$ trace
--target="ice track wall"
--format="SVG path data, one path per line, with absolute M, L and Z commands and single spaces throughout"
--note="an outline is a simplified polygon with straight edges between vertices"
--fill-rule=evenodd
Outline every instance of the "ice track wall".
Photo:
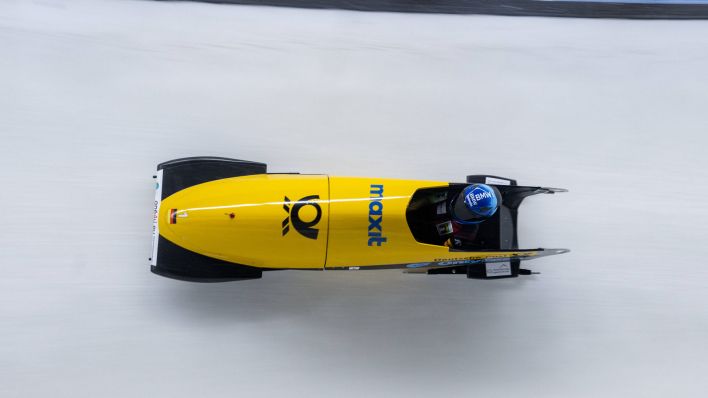
M 369 11 L 462 14 L 479 14 L 517 16 L 540 16 L 563 17 L 603 18 L 656 19 L 708 19 L 708 4 L 701 4 L 695 0 L 690 4 L 679 4 L 670 0 L 663 4 L 651 2 L 615 2 L 601 1 L 597 2 L 569 1 L 504 0 L 432 0 L 428 1 L 412 0 L 266 0 L 262 1 L 248 0 L 200 0 L 211 3 L 260 5 Z

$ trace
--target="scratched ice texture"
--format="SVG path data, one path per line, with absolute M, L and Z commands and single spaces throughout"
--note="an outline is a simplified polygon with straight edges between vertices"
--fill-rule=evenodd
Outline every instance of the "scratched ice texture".
M 708 21 L 637 21 L 387 14 L 180 3 L 95 0 L 13 0 L 0 5 L 0 397 L 278 397 L 342 397 L 701 396 L 708 388 L 708 272 L 706 268 L 708 162 L 705 156 L 708 128 Z M 522 247 L 568 247 L 572 253 L 526 263 L 541 275 L 496 281 L 468 280 L 461 276 L 423 276 L 391 271 L 312 272 L 288 271 L 269 273 L 260 280 L 221 284 L 193 284 L 161 278 L 149 272 L 154 167 L 158 162 L 193 155 L 226 156 L 269 163 L 270 170 L 463 181 L 466 174 L 486 173 L 517 178 L 521 183 L 569 188 L 569 194 L 529 198 L 521 208 L 520 239 Z

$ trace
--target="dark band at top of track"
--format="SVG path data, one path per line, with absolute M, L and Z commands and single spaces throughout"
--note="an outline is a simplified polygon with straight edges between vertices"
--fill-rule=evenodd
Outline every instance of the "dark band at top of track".
M 502 15 L 511 16 L 537 16 L 560 17 L 593 18 L 663 19 L 708 19 L 708 4 L 668 4 L 646 3 L 625 3 L 558 1 L 516 0 L 258 0 L 190 0 L 213 3 L 278 6 L 323 9 L 337 9 L 367 11 L 425 13 Z

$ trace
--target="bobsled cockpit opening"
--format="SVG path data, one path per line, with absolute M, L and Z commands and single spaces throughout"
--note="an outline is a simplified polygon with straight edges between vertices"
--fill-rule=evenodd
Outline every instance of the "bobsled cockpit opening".
M 457 250 L 475 251 L 486 250 L 512 249 L 517 247 L 516 240 L 515 212 L 504 205 L 503 194 L 500 194 L 501 202 L 498 209 L 493 215 L 481 222 L 461 222 L 455 218 L 453 206 L 461 193 L 469 184 L 451 184 L 447 187 L 425 188 L 417 190 L 413 195 L 406 211 L 406 219 L 411 232 L 415 240 L 420 243 L 451 247 Z

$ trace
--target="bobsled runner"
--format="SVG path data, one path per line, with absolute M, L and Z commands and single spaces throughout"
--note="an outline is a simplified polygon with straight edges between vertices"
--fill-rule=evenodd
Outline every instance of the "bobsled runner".
M 163 276 L 187 281 L 210 282 L 260 278 L 263 271 L 289 269 L 314 270 L 346 270 L 400 268 L 408 272 L 433 274 L 450 273 L 463 274 L 470 278 L 496 278 L 513 277 L 532 273 L 520 267 L 521 261 L 568 252 L 566 249 L 518 249 L 517 214 L 519 206 L 526 197 L 537 194 L 551 194 L 566 191 L 562 189 L 518 185 L 514 179 L 483 175 L 469 175 L 466 183 L 382 178 L 344 177 L 290 173 L 268 173 L 264 163 L 214 157 L 193 157 L 168 161 L 157 166 L 154 209 L 151 272 Z M 472 183 L 491 187 L 499 198 L 497 210 L 483 221 L 460 226 L 451 219 L 456 200 Z M 458 239 L 456 235 L 460 228 L 471 228 L 465 239 Z

